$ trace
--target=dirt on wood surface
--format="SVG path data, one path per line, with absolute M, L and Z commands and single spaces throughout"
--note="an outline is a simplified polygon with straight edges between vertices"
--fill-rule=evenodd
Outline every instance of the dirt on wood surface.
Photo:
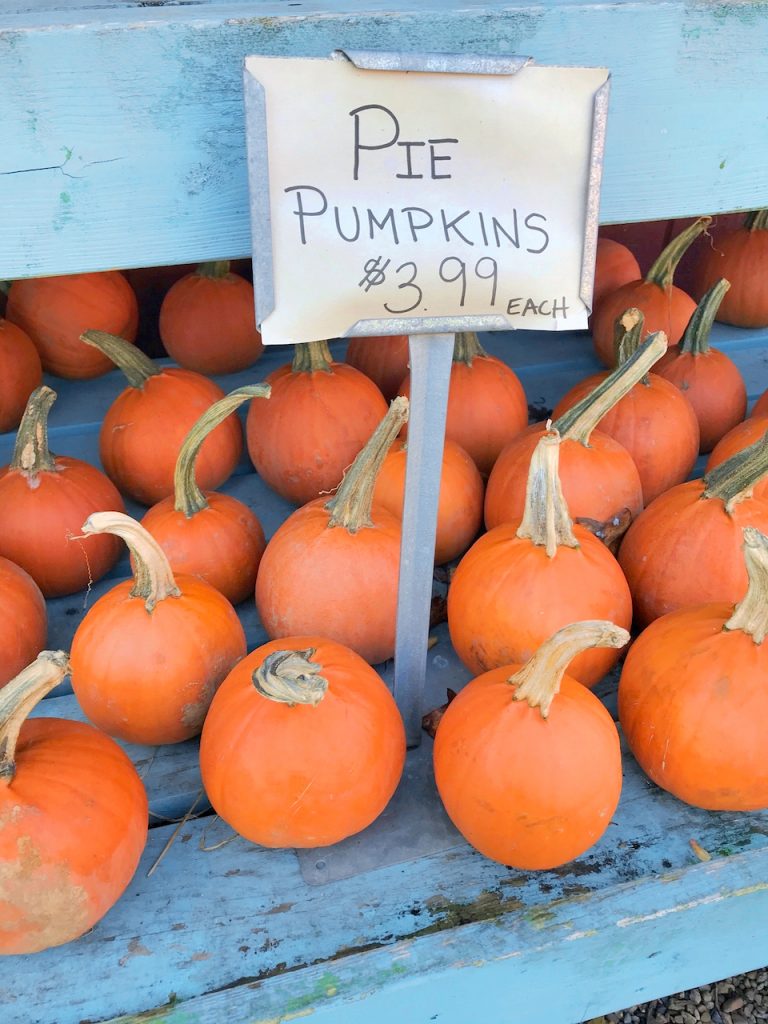
M 768 1021 L 768 968 L 763 968 L 708 985 L 655 1000 L 648 1003 L 604 1015 L 583 1024 L 701 1024 L 758 1024 L 763 1021 Z

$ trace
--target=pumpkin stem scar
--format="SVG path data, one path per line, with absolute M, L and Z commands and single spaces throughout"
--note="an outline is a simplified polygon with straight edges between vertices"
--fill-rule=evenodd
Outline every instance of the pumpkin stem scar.
M 122 371 L 128 380 L 130 386 L 141 389 L 149 378 L 162 372 L 154 362 L 144 353 L 134 345 L 124 339 L 106 332 L 95 330 L 88 330 L 80 336 L 80 340 L 102 352 L 106 356 Z
M 67 653 L 63 651 L 42 651 L 35 661 L 4 686 L 0 691 L 0 785 L 10 785 L 15 775 L 15 753 L 21 727 L 37 703 L 59 683 L 69 671 L 69 662 Z
M 731 617 L 724 625 L 724 629 L 731 631 L 738 630 L 750 636 L 756 644 L 761 645 L 768 631 L 768 538 L 754 527 L 744 527 L 743 532 L 744 543 L 743 547 L 749 583 L 746 595 L 736 606 Z
M 534 545 L 544 547 L 549 558 L 554 557 L 559 546 L 580 547 L 573 531 L 573 525 L 562 490 L 558 469 L 561 438 L 554 430 L 541 437 L 532 455 L 528 476 L 523 519 L 516 533 L 517 537 L 530 539 Z
M 13 456 L 10 464 L 10 468 L 21 472 L 30 478 L 35 478 L 40 471 L 50 472 L 55 470 L 55 459 L 48 447 L 48 416 L 57 396 L 56 392 L 43 384 L 33 391 L 28 400 L 16 438 Z
M 317 651 L 313 648 L 303 650 L 283 650 L 270 653 L 252 675 L 252 681 L 255 688 L 262 696 L 274 702 L 285 703 L 292 707 L 298 704 L 316 707 L 326 694 L 328 687 L 328 680 L 319 674 L 323 666 L 311 660 Z

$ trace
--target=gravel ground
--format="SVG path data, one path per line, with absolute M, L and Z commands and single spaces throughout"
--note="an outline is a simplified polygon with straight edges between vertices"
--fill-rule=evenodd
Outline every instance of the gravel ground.
M 700 1024 L 754 1024 L 768 1019 L 768 968 L 763 968 L 695 989 L 679 993 L 593 1019 L 585 1024 Z

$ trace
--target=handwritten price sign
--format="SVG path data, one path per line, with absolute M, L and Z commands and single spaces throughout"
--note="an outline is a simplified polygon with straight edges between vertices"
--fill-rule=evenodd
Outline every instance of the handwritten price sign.
M 607 73 L 604 69 L 546 68 L 524 62 L 511 74 L 489 64 L 490 73 L 450 73 L 379 70 L 336 54 L 333 60 L 255 57 L 246 60 L 246 100 L 253 213 L 254 263 L 258 317 L 265 343 L 274 344 L 348 335 L 516 328 L 552 330 L 585 328 L 590 309 L 602 136 L 599 112 L 605 108 Z

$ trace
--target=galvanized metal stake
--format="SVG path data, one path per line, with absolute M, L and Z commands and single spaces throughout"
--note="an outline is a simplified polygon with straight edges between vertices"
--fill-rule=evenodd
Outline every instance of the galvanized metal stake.
M 407 745 L 412 748 L 420 744 L 434 560 L 435 538 L 448 392 L 454 343 L 454 334 L 410 335 L 410 407 L 396 633 L 394 676 L 394 694 L 405 723 Z

